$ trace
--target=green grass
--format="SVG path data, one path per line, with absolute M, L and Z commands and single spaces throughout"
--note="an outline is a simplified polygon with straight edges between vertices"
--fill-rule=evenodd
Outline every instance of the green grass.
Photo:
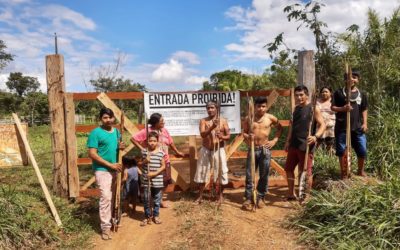
M 67 200 L 52 196 L 53 201 L 57 209 L 63 224 L 63 228 L 58 228 L 50 211 L 38 180 L 32 166 L 17 167 L 0 170 L 0 249 L 16 249 L 65 248 L 78 248 L 87 247 L 88 241 L 93 234 L 98 230 L 97 213 L 97 204 L 94 200 L 90 200 L 85 203 L 77 204 L 70 204 Z M 50 135 L 50 130 L 49 126 L 40 126 L 38 127 L 29 128 L 28 137 L 32 149 L 48 189 L 51 191 L 52 187 L 52 159 Z

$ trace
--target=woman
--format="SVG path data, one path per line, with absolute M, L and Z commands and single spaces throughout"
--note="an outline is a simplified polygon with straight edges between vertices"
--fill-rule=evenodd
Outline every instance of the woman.
M 320 93 L 319 98 L 317 101 L 317 106 L 320 108 L 322 116 L 326 125 L 326 129 L 321 138 L 318 139 L 318 146 L 323 146 L 329 153 L 333 153 L 334 135 L 335 120 L 336 120 L 335 116 L 335 112 L 331 110 L 331 104 L 332 90 L 329 86 L 325 86 L 320 89 Z
M 170 161 L 168 151 L 169 147 L 175 152 L 177 156 L 182 157 L 185 155 L 177 149 L 173 141 L 173 140 L 168 131 L 164 126 L 165 124 L 164 119 L 161 114 L 157 113 L 153 113 L 148 121 L 151 126 L 149 129 L 149 132 L 156 131 L 159 135 L 159 146 L 165 154 L 164 157 L 165 165 L 166 167 L 164 173 L 164 192 L 167 185 L 171 183 L 171 170 Z M 147 147 L 146 138 L 147 140 L 146 132 L 146 128 L 145 128 L 132 136 L 131 141 L 138 147 L 139 147 L 142 151 L 144 147 Z M 169 205 L 165 202 L 161 202 L 161 207 L 165 208 Z

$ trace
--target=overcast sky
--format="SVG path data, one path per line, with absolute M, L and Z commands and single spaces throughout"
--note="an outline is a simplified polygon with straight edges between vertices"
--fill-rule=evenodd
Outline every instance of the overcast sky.
M 123 55 L 123 62 L 120 74 L 142 84 L 154 91 L 165 91 L 198 90 L 203 82 L 213 73 L 228 69 L 237 69 L 247 73 L 261 74 L 270 63 L 268 54 L 263 46 L 283 31 L 288 47 L 296 49 L 314 49 L 312 34 L 305 29 L 296 30 L 298 23 L 289 23 L 283 10 L 284 6 L 302 2 L 285 0 L 204 0 L 200 1 L 190 0 L 105 1 L 93 0 L 78 1 L 22 0 L 0 0 L 0 39 L 6 43 L 9 52 L 15 55 L 15 60 L 0 73 L 0 89 L 4 89 L 9 72 L 19 71 L 26 75 L 38 77 L 42 85 L 42 90 L 46 90 L 45 71 L 45 55 L 54 54 L 54 31 L 59 35 L 59 53 L 64 55 L 67 91 L 73 92 L 93 90 L 86 83 L 101 65 L 111 65 L 119 53 Z M 400 5 L 400 0 L 368 0 L 362 1 L 326 0 L 320 16 L 321 20 L 327 23 L 331 31 L 342 32 L 352 24 L 365 25 L 368 8 L 376 9 L 382 18 L 391 15 L 394 9 Z

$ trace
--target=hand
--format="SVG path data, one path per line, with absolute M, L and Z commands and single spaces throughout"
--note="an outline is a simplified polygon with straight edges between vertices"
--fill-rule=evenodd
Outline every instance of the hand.
M 123 171 L 122 170 L 122 165 L 118 163 L 113 163 L 115 164 L 112 164 L 109 166 L 110 168 L 119 172 Z
M 123 141 L 119 141 L 119 145 L 118 143 L 119 147 L 119 150 L 124 150 L 126 147 L 125 143 Z
M 287 142 L 289 141 L 285 142 L 284 149 L 287 153 L 288 152 L 289 146 L 289 142 Z
M 150 161 L 146 158 L 145 157 L 142 161 L 142 165 L 144 165 L 148 163 Z
M 217 137 L 215 138 L 222 139 L 223 135 L 220 131 L 216 131 L 215 136 Z
M 308 135 L 307 140 L 308 145 L 311 145 L 316 143 L 317 141 L 317 137 L 315 136 L 309 136 Z
M 147 177 L 150 179 L 155 178 L 153 177 L 157 176 L 155 172 L 151 172 L 147 174 Z
M 364 133 L 366 133 L 368 131 L 368 127 L 367 124 L 362 124 L 361 128 Z
M 268 141 L 267 142 L 265 145 L 266 148 L 271 149 L 274 145 L 275 147 L 276 142 L 277 144 L 277 139 L 272 139 L 274 140 Z
M 218 120 L 217 119 L 213 119 L 212 122 L 212 127 L 214 128 L 218 126 Z
M 343 106 L 343 112 L 347 112 L 353 110 L 352 106 L 350 105 L 352 104 L 345 104 L 347 105 Z
M 184 157 L 184 153 L 180 152 L 181 151 L 176 151 L 176 156 L 180 157 Z

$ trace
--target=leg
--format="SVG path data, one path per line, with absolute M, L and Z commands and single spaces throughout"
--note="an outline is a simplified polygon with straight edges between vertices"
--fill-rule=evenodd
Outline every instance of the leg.
M 161 222 L 159 219 L 159 212 L 161 204 L 162 196 L 162 189 L 160 188 L 152 188 L 152 193 L 154 204 L 153 215 L 154 221 L 156 224 L 160 224 Z
M 341 178 L 343 179 L 347 178 L 347 171 L 343 157 L 346 146 L 346 132 L 344 131 L 336 131 L 335 134 L 336 142 L 335 140 L 336 146 L 336 154 L 338 157 L 340 168 L 341 174 Z
M 205 183 L 200 183 L 198 184 L 199 192 L 199 196 L 195 201 L 195 203 L 200 204 L 202 203 L 203 199 L 203 195 L 205 187 Z
M 143 203 L 145 216 L 146 218 L 150 218 L 151 216 L 151 209 L 149 205 L 151 197 L 151 194 L 149 194 L 148 189 L 148 187 L 144 187 L 143 198 Z
M 164 191 L 165 191 L 168 186 L 171 182 L 171 166 L 169 161 L 167 164 L 166 162 L 166 168 L 164 172 L 163 178 L 164 184 Z M 161 203 L 161 207 L 164 208 L 168 208 L 169 206 L 168 202 L 166 200 L 162 200 Z M 162 192 L 164 193 L 166 192 Z
M 209 181 L 210 162 L 210 158 L 211 156 L 210 151 L 203 147 L 199 150 L 199 157 L 197 162 L 197 166 L 194 181 L 198 184 L 199 192 L 199 197 L 194 201 L 200 204 L 202 202 L 204 191 L 206 185 Z
M 113 177 L 111 173 L 107 171 L 96 171 L 95 173 L 97 184 L 101 192 L 99 203 L 99 213 L 101 224 L 101 229 L 104 235 L 103 239 L 111 239 L 110 233 L 112 213 L 112 187 Z
M 357 155 L 358 161 L 358 168 L 357 175 L 366 177 L 366 175 L 364 171 L 365 165 L 365 161 L 367 154 L 366 142 L 366 138 L 365 134 L 361 131 L 357 131 L 353 133 L 355 134 L 353 135 L 352 133 L 352 145 Z
M 299 161 L 298 155 L 296 153 L 296 149 L 291 147 L 289 147 L 285 168 L 287 178 L 288 188 L 288 194 L 287 196 L 288 200 L 296 199 L 296 197 L 294 189 L 295 179 L 294 170 Z M 301 173 L 300 170 L 299 168 L 299 173 Z

